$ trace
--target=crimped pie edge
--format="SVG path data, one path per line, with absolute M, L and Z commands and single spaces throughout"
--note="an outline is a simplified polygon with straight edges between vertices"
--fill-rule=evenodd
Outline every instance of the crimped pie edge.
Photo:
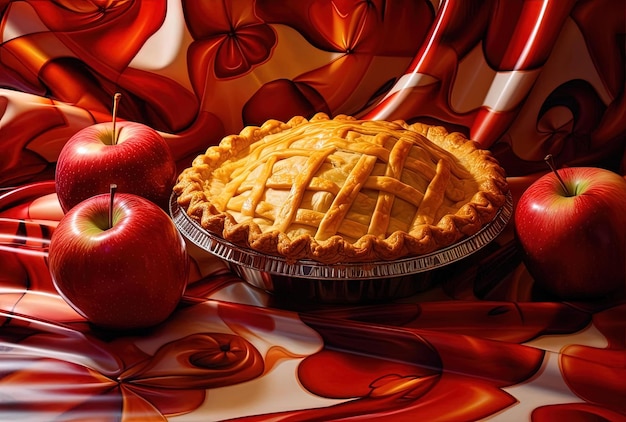
M 268 135 L 284 131 L 311 121 L 331 120 L 325 113 L 318 113 L 309 120 L 299 115 L 286 122 L 269 120 L 259 127 L 255 126 L 245 127 L 240 133 L 227 136 L 216 146 L 209 147 L 206 152 L 196 157 L 191 166 L 182 171 L 174 188 L 178 205 L 203 228 L 239 246 L 272 255 L 284 256 L 288 261 L 308 259 L 328 264 L 342 262 L 367 262 L 398 259 L 403 257 L 423 255 L 451 245 L 460 240 L 476 233 L 485 225 L 492 221 L 501 206 L 505 203 L 508 186 L 504 170 L 488 150 L 482 149 L 473 141 L 456 132 L 450 133 L 443 127 L 417 123 L 411 124 L 399 119 L 393 122 L 407 129 L 415 131 L 472 166 L 480 169 L 479 189 L 472 199 L 455 213 L 446 215 L 435 225 L 424 224 L 411 234 L 404 232 L 396 232 L 384 239 L 371 235 L 362 236 L 357 242 L 350 243 L 337 234 L 323 241 L 317 241 L 309 235 L 303 235 L 291 240 L 284 233 L 270 232 L 263 233 L 257 224 L 251 221 L 237 223 L 230 213 L 218 210 L 209 201 L 204 192 L 204 182 L 213 170 L 232 157 L 237 155 L 252 143 Z M 357 121 L 354 117 L 339 114 L 333 120 Z

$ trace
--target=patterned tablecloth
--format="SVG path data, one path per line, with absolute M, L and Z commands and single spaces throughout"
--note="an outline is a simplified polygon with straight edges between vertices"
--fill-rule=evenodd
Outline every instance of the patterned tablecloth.
M 105 331 L 89 324 L 57 294 L 46 265 L 49 241 L 63 215 L 55 195 L 54 164 L 66 140 L 81 128 L 110 119 L 113 93 L 123 92 L 119 118 L 150 124 L 165 136 L 181 169 L 198 153 L 245 126 L 319 111 L 370 118 L 420 120 L 460 131 L 494 153 L 507 172 L 514 200 L 546 170 L 543 158 L 551 152 L 560 166 L 593 165 L 626 174 L 625 7 L 621 1 L 460 0 L 380 2 L 306 0 L 297 2 L 251 1 L 140 0 L 100 2 L 0 0 L 0 357 L 0 420 L 448 420 L 626 420 L 626 299 L 623 293 L 594 301 L 562 302 L 541 291 L 524 267 L 511 224 L 490 244 L 464 260 L 434 272 L 432 287 L 415 295 L 377 303 L 340 305 L 273 295 L 249 285 L 231 273 L 226 263 L 189 244 L 191 271 L 184 299 L 169 320 L 149 330 L 126 333 Z

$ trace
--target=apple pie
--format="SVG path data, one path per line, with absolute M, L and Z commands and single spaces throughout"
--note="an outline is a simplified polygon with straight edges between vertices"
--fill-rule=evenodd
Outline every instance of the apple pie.
M 271 255 L 285 257 L 288 262 L 305 259 L 326 263 L 367 262 L 422 255 L 448 246 L 475 233 L 492 221 L 506 200 L 508 187 L 504 171 L 489 151 L 482 149 L 459 133 L 449 133 L 442 127 L 418 123 L 364 120 L 342 115 L 332 118 L 321 112 L 308 120 L 298 115 L 287 122 L 270 120 L 259 126 L 247 126 L 239 134 L 227 136 L 193 160 L 192 166 L 182 171 L 174 188 L 178 204 L 193 219 L 207 231 L 237 245 Z

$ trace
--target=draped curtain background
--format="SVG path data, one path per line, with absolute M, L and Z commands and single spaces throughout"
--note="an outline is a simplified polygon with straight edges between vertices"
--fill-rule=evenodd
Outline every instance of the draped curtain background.
M 595 165 L 626 174 L 626 100 L 624 94 L 626 63 L 626 7 L 623 0 L 298 0 L 0 0 L 0 420 L 39 420 L 334 420 L 367 415 L 368 420 L 619 420 L 626 419 L 625 388 L 626 308 L 623 298 L 584 304 L 561 303 L 538 295 L 519 257 L 511 227 L 484 250 L 445 272 L 440 284 L 424 295 L 369 307 L 329 308 L 283 302 L 244 283 L 227 270 L 225 263 L 189 247 L 193 265 L 184 302 L 166 323 L 147 332 L 118 335 L 92 327 L 57 295 L 47 267 L 48 244 L 62 214 L 54 190 L 54 165 L 65 142 L 81 128 L 111 119 L 114 92 L 123 93 L 118 118 L 149 124 L 164 135 L 181 169 L 222 137 L 271 118 L 283 120 L 320 111 L 372 119 L 400 119 L 444 125 L 451 131 L 460 131 L 494 153 L 507 172 L 514 201 L 535 178 L 548 171 L 543 159 L 550 152 L 559 166 Z
M 559 165 L 595 164 L 619 168 L 626 136 L 626 103 L 624 98 L 626 13 L 620 0 L 543 1 L 539 0 L 353 1 L 304 0 L 299 2 L 160 0 L 90 2 L 25 0 L 0 2 L 0 141 L 4 152 L 0 158 L 0 187 L 48 177 L 64 141 L 83 126 L 110 119 L 113 93 L 124 93 L 119 117 L 145 123 L 161 131 L 168 139 L 177 159 L 187 165 L 190 157 L 246 125 L 257 125 L 270 118 L 286 120 L 297 113 L 308 117 L 317 111 L 371 118 L 417 120 L 439 124 L 461 132 L 494 151 L 511 177 L 545 171 L 544 156 L 551 152 Z

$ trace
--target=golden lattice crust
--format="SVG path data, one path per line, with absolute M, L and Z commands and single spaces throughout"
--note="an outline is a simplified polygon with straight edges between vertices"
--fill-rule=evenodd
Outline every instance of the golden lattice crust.
M 504 172 L 490 153 L 458 133 L 448 133 L 444 128 L 417 123 L 357 120 L 344 114 L 333 119 L 320 112 L 309 120 L 296 116 L 286 123 L 271 120 L 258 127 L 247 127 L 238 135 L 229 136 L 194 160 L 192 166 L 181 173 L 174 188 L 179 205 L 205 229 L 239 245 L 272 255 L 285 256 L 288 260 L 309 259 L 325 263 L 389 260 L 428 253 L 447 246 L 475 233 L 492 220 L 505 201 L 508 188 Z

